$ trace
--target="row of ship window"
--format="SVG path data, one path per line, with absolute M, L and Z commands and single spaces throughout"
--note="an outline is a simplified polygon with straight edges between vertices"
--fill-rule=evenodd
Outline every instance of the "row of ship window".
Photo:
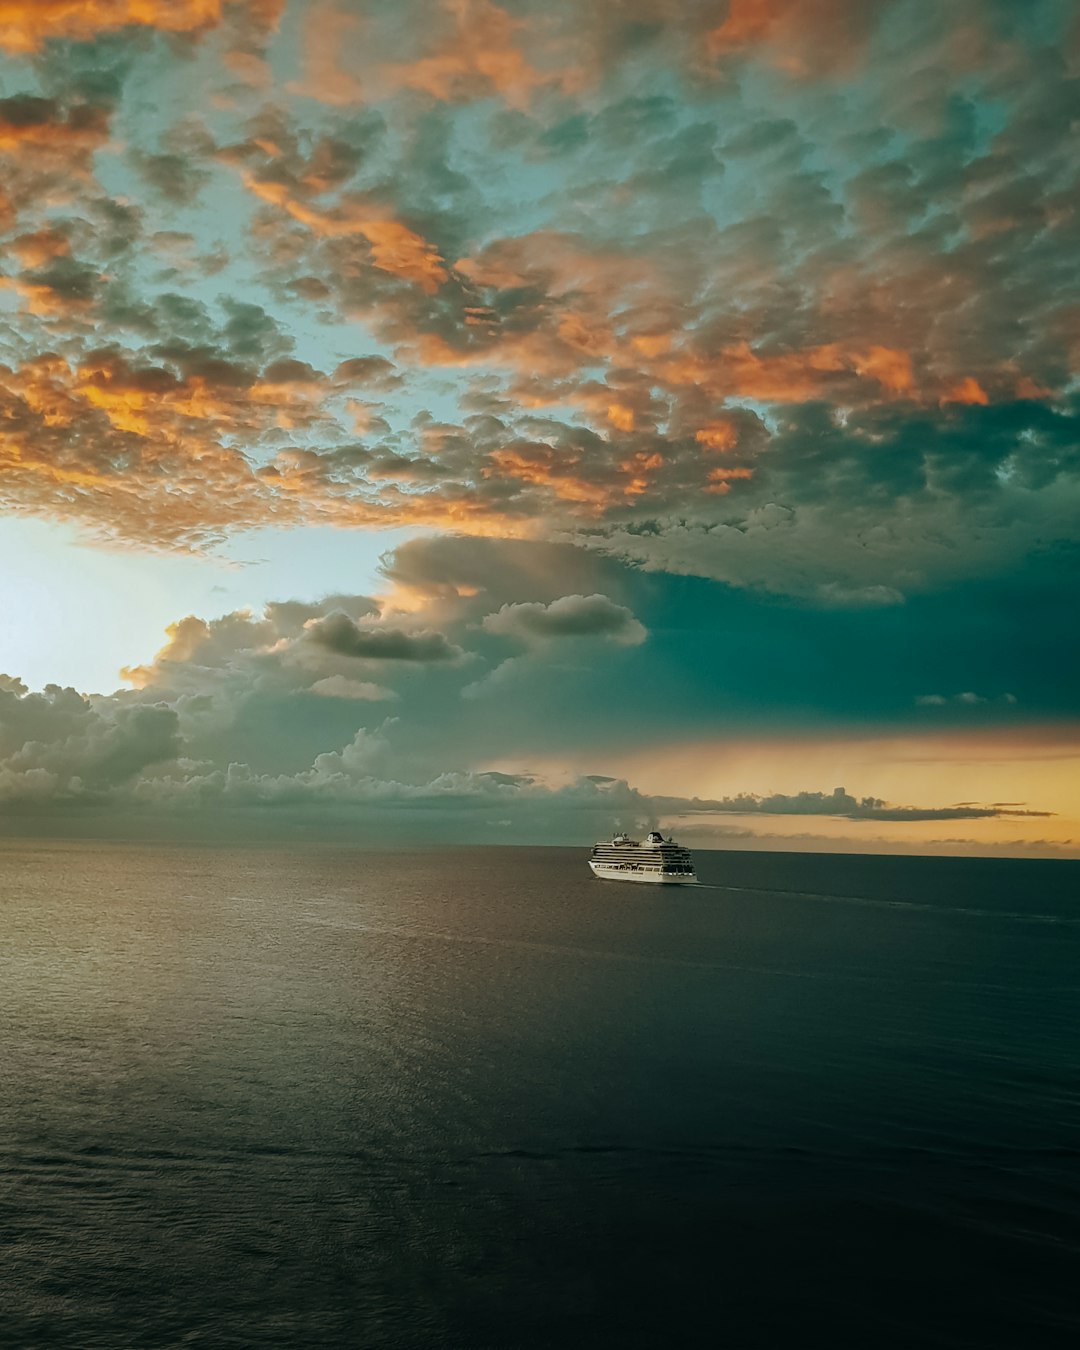
M 673 874 L 688 874 L 693 872 L 692 866 L 684 865 L 666 865 L 662 867 L 657 864 L 649 864 L 618 862 L 604 862 L 604 860 L 597 860 L 613 870 L 655 870 Z
M 641 861 L 651 865 L 655 861 L 662 861 L 666 863 L 674 861 L 683 862 L 690 862 L 688 855 L 658 855 L 654 858 L 647 858 L 630 860 L 623 855 L 600 853 L 594 853 L 592 857 L 594 861 L 601 861 L 614 863 L 635 862 Z
M 655 848 L 643 849 L 628 856 L 634 857 L 689 857 L 688 849 L 670 848 Z M 593 849 L 593 856 L 602 856 L 627 858 L 629 850 L 616 848 L 609 846 L 599 846 Z
M 593 858 L 594 863 L 605 863 L 611 867 L 658 867 L 662 864 L 666 867 L 676 864 L 690 865 L 690 859 L 681 857 L 657 857 L 657 859 L 629 859 L 629 857 L 606 857 L 596 852 Z

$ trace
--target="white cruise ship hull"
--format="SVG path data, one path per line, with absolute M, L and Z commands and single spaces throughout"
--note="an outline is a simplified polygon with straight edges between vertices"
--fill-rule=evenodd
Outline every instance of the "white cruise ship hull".
M 662 873 L 659 869 L 651 869 L 645 866 L 631 866 L 607 865 L 590 861 L 589 865 L 595 876 L 605 880 L 674 886 L 698 884 L 696 876 L 692 873 L 675 875 Z

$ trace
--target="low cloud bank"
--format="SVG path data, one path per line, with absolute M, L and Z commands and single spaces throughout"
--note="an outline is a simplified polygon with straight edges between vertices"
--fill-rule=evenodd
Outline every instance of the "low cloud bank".
M 652 798 L 659 809 L 677 814 L 704 813 L 751 815 L 822 816 L 854 820 L 903 821 L 964 820 L 1002 817 L 1051 816 L 1051 812 L 1020 809 L 1019 804 L 993 804 L 984 806 L 968 803 L 942 807 L 897 806 L 871 796 L 856 799 L 841 786 L 830 792 L 801 792 L 793 795 L 775 794 L 764 796 L 744 794 L 718 799 L 693 798 L 690 804 L 679 798 Z
M 538 776 L 453 767 L 432 770 L 396 748 L 401 721 L 389 717 L 373 728 L 360 728 L 343 747 L 318 753 L 307 767 L 292 772 L 255 770 L 249 763 L 196 754 L 200 719 L 208 715 L 213 700 L 185 695 L 148 704 L 136 693 L 89 697 L 52 685 L 37 694 L 12 677 L 0 677 L 0 800 L 8 827 L 54 829 L 80 811 L 103 833 L 170 831 L 181 815 L 189 832 L 197 832 L 201 821 L 216 835 L 232 823 L 242 835 L 257 816 L 288 821 L 289 830 L 313 835 L 351 825 L 362 835 L 374 832 L 396 840 L 456 837 L 467 843 L 496 837 L 559 842 L 601 835 L 615 828 L 643 830 L 677 817 L 718 815 L 835 817 L 872 821 L 960 820 L 1049 814 L 1007 805 L 945 807 L 892 806 L 872 796 L 856 799 L 844 790 L 705 799 L 647 795 L 623 779 L 592 773 L 560 786 Z M 357 702 L 371 699 L 366 689 Z
M 181 831 L 194 838 L 271 834 L 476 842 L 583 842 L 620 828 L 636 831 L 695 822 L 722 837 L 760 817 L 782 816 L 899 823 L 1035 816 L 1022 802 L 897 803 L 836 789 L 709 798 L 651 795 L 624 779 L 603 774 L 607 750 L 688 738 L 711 716 L 717 726 L 733 716 L 716 705 L 733 682 L 753 683 L 744 669 L 752 643 L 730 641 L 724 652 L 689 651 L 686 630 L 663 625 L 686 608 L 648 600 L 655 587 L 580 551 L 547 545 L 441 539 L 405 544 L 385 560 L 386 593 L 378 597 L 335 593 L 316 601 L 287 600 L 206 619 L 190 614 L 169 627 L 165 644 L 152 660 L 122 672 L 132 687 L 102 696 L 51 684 L 35 693 L 14 676 L 0 676 L 0 829 L 155 837 Z M 588 745 L 593 772 L 566 783 L 531 772 L 494 772 L 490 766 L 577 763 Z M 708 702 L 693 701 L 691 656 L 706 673 Z

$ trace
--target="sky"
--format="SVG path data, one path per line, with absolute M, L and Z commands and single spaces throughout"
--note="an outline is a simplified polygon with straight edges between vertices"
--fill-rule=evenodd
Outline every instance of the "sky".
M 1080 857 L 1080 300 L 1080 17 L 1072 0 L 589 0 L 0 0 L 0 835 L 587 844 L 614 828 L 662 827 L 697 847 Z

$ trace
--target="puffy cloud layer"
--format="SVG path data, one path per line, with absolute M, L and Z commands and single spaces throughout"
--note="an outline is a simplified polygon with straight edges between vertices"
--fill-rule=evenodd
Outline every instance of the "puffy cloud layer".
M 564 596 L 547 605 L 531 602 L 504 605 L 499 611 L 484 618 L 483 626 L 488 632 L 521 639 L 527 643 L 542 640 L 597 636 L 633 646 L 645 640 L 646 631 L 629 610 L 612 602 L 607 596 L 597 594 L 589 596 Z
M 229 9 L 242 11 L 248 18 L 261 23 L 271 22 L 282 7 L 282 0 L 0 0 L 0 49 L 19 54 L 38 52 L 47 42 L 63 39 L 85 42 L 104 34 L 126 29 L 153 29 L 172 34 L 196 34 L 220 24 Z
M 265 0 L 53 0 L 10 2 L 0 22 L 16 92 L 0 101 L 6 296 L 13 325 L 0 385 L 13 431 L 0 470 L 0 497 L 6 508 L 63 517 L 125 544 L 206 549 L 231 531 L 270 525 L 423 525 L 526 538 L 556 531 L 647 565 L 834 603 L 877 603 L 1075 538 L 1077 414 L 1075 88 L 1061 53 L 1072 15 L 1063 0 L 1024 7 L 962 2 L 934 14 L 915 3 L 635 3 L 504 7 L 489 0 L 426 0 L 405 6 Z M 168 116 L 144 116 L 148 84 L 169 88 Z

